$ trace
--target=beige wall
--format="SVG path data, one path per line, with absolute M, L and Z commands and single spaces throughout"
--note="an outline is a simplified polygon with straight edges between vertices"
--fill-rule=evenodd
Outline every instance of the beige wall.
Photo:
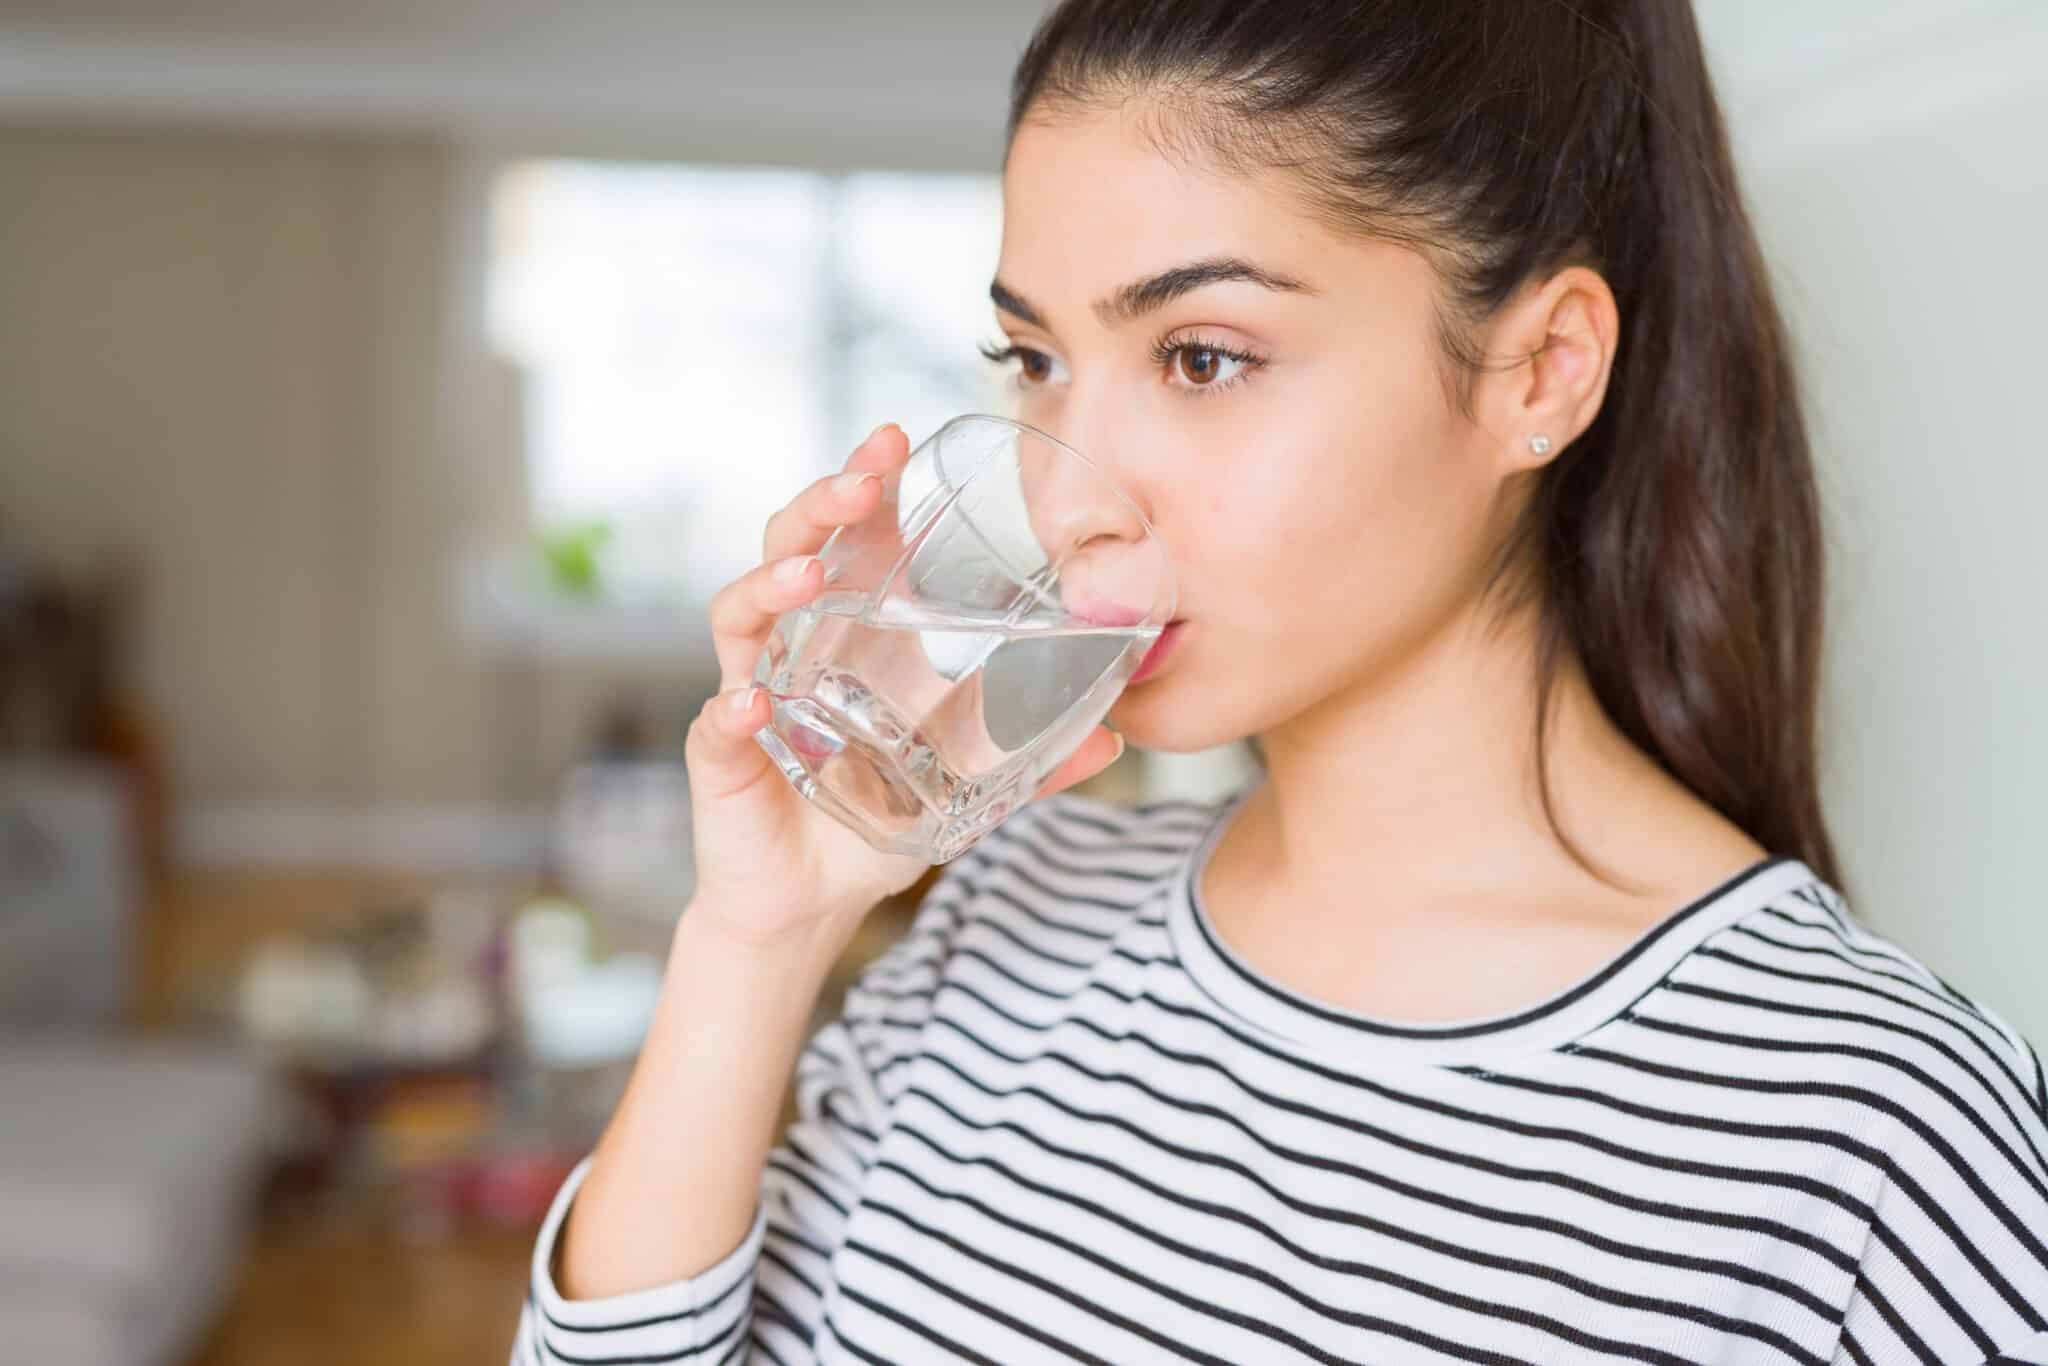
M 149 568 L 138 679 L 169 747 L 183 845 L 205 857 L 408 863 L 527 856 L 533 802 L 545 802 L 609 700 L 624 692 L 657 709 L 670 742 L 711 680 L 670 664 L 604 665 L 557 657 L 529 669 L 484 659 L 461 636 L 451 569 L 466 547 L 516 543 L 526 525 L 516 379 L 487 354 L 482 322 L 484 193 L 490 160 L 431 137 L 0 125 L 0 537 L 43 560 L 79 567 L 110 546 L 140 549 Z
M 178 794 L 186 802 L 465 801 L 488 793 L 482 672 L 447 629 L 439 565 L 456 534 L 518 506 L 458 459 L 444 410 L 452 155 L 432 140 L 0 127 L 0 533 L 31 552 L 76 565 L 112 544 L 139 547 L 151 570 L 138 667 L 170 746 Z

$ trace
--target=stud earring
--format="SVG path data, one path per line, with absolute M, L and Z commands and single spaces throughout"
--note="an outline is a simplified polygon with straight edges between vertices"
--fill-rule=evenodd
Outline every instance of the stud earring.
M 1530 437 L 1528 444 L 1533 453 L 1540 456 L 1548 453 L 1552 445 L 1551 440 L 1547 435 L 1538 433 Z

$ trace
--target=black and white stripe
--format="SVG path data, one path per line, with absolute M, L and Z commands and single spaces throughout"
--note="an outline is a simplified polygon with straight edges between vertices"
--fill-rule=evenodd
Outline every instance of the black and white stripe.
M 1766 859 L 1674 913 L 1596 975 L 1534 1008 L 1463 1026 L 1405 1026 L 1331 1008 L 1259 976 L 1218 937 L 1195 893 L 1199 869 L 1236 803 L 1121 808 L 1069 794 L 1031 807 L 946 869 L 905 938 L 867 972 L 798 1063 L 799 1120 L 770 1159 L 754 1226 L 721 1263 L 688 1281 L 595 1301 L 563 1300 L 547 1273 L 556 1233 L 586 1167 L 567 1180 L 538 1239 L 515 1363 L 972 1362 L 1977 1363 L 2048 1363 L 2048 1092 L 2038 1055 L 1995 1016 L 1857 922 L 1837 892 L 1795 859 Z

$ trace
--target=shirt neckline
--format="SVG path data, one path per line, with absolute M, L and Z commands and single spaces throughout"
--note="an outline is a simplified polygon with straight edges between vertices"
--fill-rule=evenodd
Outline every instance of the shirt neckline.
M 1649 991 L 1706 938 L 1789 891 L 1817 880 L 1803 860 L 1768 854 L 1667 915 L 1596 970 L 1544 1000 L 1501 1015 L 1440 1023 L 1412 1023 L 1372 1016 L 1316 1000 L 1278 983 L 1247 964 L 1219 937 L 1200 896 L 1200 878 L 1224 829 L 1259 783 L 1255 782 L 1221 804 L 1207 829 L 1174 874 L 1166 909 L 1167 929 L 1174 952 L 1195 983 L 1219 1006 L 1268 1040 L 1292 1050 L 1322 1054 L 1349 1065 L 1477 1066 L 1496 1058 L 1556 1049 L 1593 1031 Z

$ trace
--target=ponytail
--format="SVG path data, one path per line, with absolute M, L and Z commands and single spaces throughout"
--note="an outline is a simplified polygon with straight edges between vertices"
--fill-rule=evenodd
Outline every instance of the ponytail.
M 1597 249 L 1622 312 L 1623 328 L 1603 411 L 1538 493 L 1525 534 L 1570 549 L 1548 561 L 1548 622 L 1583 661 L 1595 693 L 1619 727 L 1692 790 L 1769 849 L 1798 856 L 1837 887 L 1842 876 L 1820 807 L 1816 734 L 1824 591 L 1823 533 L 1811 456 L 1786 335 L 1737 183 L 1729 146 L 1688 0 L 1627 0 L 1615 6 L 1622 59 L 1638 85 L 1631 104 L 1640 149 L 1621 213 L 1609 220 Z

